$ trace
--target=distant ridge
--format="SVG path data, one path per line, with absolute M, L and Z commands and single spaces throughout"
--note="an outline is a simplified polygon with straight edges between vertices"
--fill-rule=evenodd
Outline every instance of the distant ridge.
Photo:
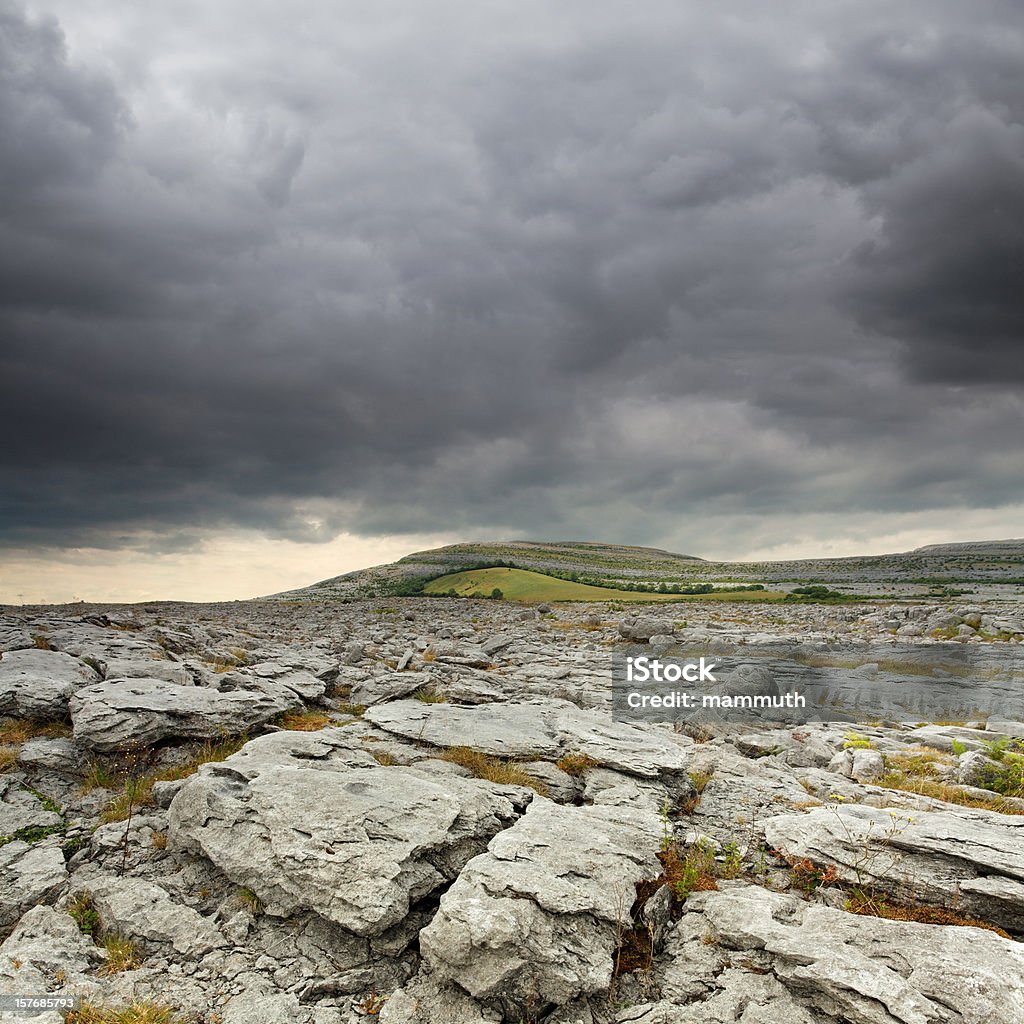
M 788 583 L 865 584 L 970 582 L 1013 583 L 1024 579 L 1024 539 L 931 544 L 905 553 L 754 562 L 718 562 L 656 548 L 583 541 L 539 541 L 521 540 L 460 543 L 412 553 L 395 562 L 331 577 L 302 588 L 269 596 L 271 600 L 334 600 L 346 598 L 377 597 L 407 593 L 411 581 L 434 578 L 471 568 L 500 563 L 539 572 L 609 580 L 680 583 Z
M 941 555 L 951 556 L 964 555 L 987 555 L 999 557 L 1019 557 L 1024 550 L 1024 539 L 1012 539 L 1008 540 L 941 543 L 923 546 L 913 550 L 910 554 Z

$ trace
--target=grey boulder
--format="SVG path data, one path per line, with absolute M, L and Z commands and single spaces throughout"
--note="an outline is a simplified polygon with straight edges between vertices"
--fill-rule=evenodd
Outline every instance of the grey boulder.
M 6 934 L 26 911 L 55 897 L 67 880 L 64 858 L 56 844 L 34 845 L 18 840 L 0 847 L 0 933 Z
M 0 660 L 0 715 L 40 720 L 60 719 L 66 716 L 69 697 L 79 689 L 97 681 L 101 677 L 92 668 L 73 656 L 62 652 L 31 648 L 6 652 Z
M 563 1004 L 576 996 L 606 992 L 611 980 L 613 954 L 620 931 L 632 926 L 630 911 L 636 895 L 635 882 L 657 876 L 661 869 L 657 859 L 662 825 L 654 812 L 623 807 L 565 807 L 537 800 L 516 825 L 493 839 L 486 853 L 470 861 L 441 900 L 437 914 L 420 935 L 420 951 L 436 977 L 459 986 L 479 1001 L 520 1009 L 535 999 L 540 1005 Z
M 360 935 L 375 936 L 404 921 L 414 903 L 450 882 L 469 859 L 483 850 L 490 838 L 513 822 L 529 791 L 453 776 L 433 778 L 412 768 L 379 766 L 364 750 L 349 745 L 344 735 L 280 734 L 254 741 L 222 763 L 207 764 L 180 789 L 169 809 L 169 847 L 204 855 L 233 881 L 254 891 L 270 914 L 285 917 L 308 911 Z
M 258 690 L 237 690 L 225 693 L 203 687 L 183 686 L 157 679 L 121 679 L 95 684 L 77 692 L 70 703 L 74 737 L 78 745 L 102 752 L 113 752 L 133 744 L 148 745 L 167 739 L 211 739 L 223 734 L 238 734 L 265 722 L 295 705 Z
M 896 811 L 861 805 L 842 805 L 771 818 L 764 827 L 768 844 L 798 859 L 808 858 L 818 865 L 833 865 L 844 882 L 886 893 L 892 899 L 949 907 L 968 917 L 991 922 L 1011 932 L 1024 933 L 1024 817 L 963 808 L 956 811 Z
M 666 942 L 666 954 L 672 958 L 662 981 L 663 1002 L 644 1008 L 634 1008 L 617 1019 L 642 1024 L 713 1024 L 743 1020 L 803 1024 L 982 1024 L 992 1021 L 1020 1022 L 1024 997 L 1024 949 L 1017 943 L 976 928 L 946 927 L 858 916 L 756 887 L 727 883 L 724 891 L 694 894 L 686 903 L 687 912 Z M 753 1016 L 743 1012 L 745 1005 L 758 1008 Z

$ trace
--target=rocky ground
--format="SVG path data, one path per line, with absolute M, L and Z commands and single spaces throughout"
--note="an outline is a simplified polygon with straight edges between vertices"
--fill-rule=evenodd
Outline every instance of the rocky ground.
M 602 606 L 524 607 L 497 601 L 404 599 L 387 602 L 6 608 L 0 631 L 0 992 L 77 995 L 94 1009 L 77 1020 L 348 1024 L 375 1016 L 387 1024 L 716 1024 L 1024 1023 L 1024 715 L 959 724 L 910 722 L 684 725 L 619 723 L 608 713 L 611 658 L 627 641 L 666 651 L 676 642 L 781 645 L 791 656 L 899 687 L 904 671 L 884 653 L 970 652 L 966 665 L 1010 692 L 1020 684 L 1021 604 L 1011 599 L 978 605 L 685 605 L 626 620 Z M 63 1022 L 60 1012 L 1 1018 Z M 928 669 L 914 676 L 918 687 L 945 680 Z

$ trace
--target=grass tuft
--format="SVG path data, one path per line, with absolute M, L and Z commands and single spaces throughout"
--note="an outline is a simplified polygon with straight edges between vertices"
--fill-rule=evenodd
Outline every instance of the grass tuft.
M 126 820 L 131 809 L 153 805 L 152 787 L 156 782 L 181 780 L 191 775 L 203 764 L 222 761 L 238 751 L 249 740 L 246 735 L 205 741 L 192 758 L 185 763 L 142 775 L 119 773 L 112 766 L 94 763 L 86 780 L 87 784 L 95 778 L 103 779 L 103 788 L 112 788 L 120 780 L 122 788 L 105 807 L 100 820 L 104 823 Z
M 246 887 L 240 887 L 237 893 L 239 900 L 250 913 L 257 916 L 264 912 L 264 905 L 262 901 L 254 891 Z
M 65 1018 L 66 1024 L 177 1024 L 180 1020 L 170 1008 L 159 1004 L 135 1002 L 128 1006 L 120 1008 L 103 1007 L 85 1003 L 77 1010 L 71 1011 Z
M 321 712 L 311 711 L 303 712 L 285 712 L 275 720 L 275 724 L 283 729 L 293 731 L 319 731 L 332 723 L 330 716 Z
M 144 958 L 137 944 L 131 939 L 115 933 L 111 933 L 103 936 L 100 944 L 109 956 L 98 972 L 103 975 L 110 975 L 136 969 L 142 964 Z
M 362 704 L 355 704 L 347 702 L 339 703 L 337 710 L 341 713 L 360 717 L 365 713 L 367 706 Z
M 475 776 L 499 784 L 524 786 L 531 788 L 541 796 L 548 796 L 549 790 L 544 782 L 530 775 L 513 761 L 495 758 L 468 747 L 450 747 L 438 754 L 439 758 L 465 767 Z
M 413 698 L 423 703 L 447 703 L 447 698 L 442 694 L 435 692 L 433 689 L 424 687 L 419 689 L 413 693 Z
M 991 931 L 1005 938 L 1011 938 L 1006 931 L 991 923 L 964 917 L 943 908 L 928 906 L 911 906 L 891 904 L 883 900 L 871 899 L 862 894 L 854 894 L 846 902 L 845 909 L 849 912 L 863 916 L 872 916 L 893 920 L 952 926 L 975 927 Z
M 570 776 L 579 777 L 583 775 L 590 769 L 601 764 L 598 760 L 584 753 L 568 753 L 556 762 L 557 767 Z
M 1005 791 L 994 792 L 991 798 L 981 797 L 965 792 L 962 787 L 945 783 L 940 780 L 933 763 L 936 758 L 927 754 L 889 756 L 885 757 L 886 769 L 880 783 L 883 787 L 916 794 L 956 805 L 990 810 L 1005 814 L 1024 815 L 1024 810 L 1003 797 L 1024 797 L 1024 778 L 1018 783 L 1014 776 L 1016 766 L 1011 764 L 1007 773 L 995 781 L 995 785 L 1005 785 Z
M 66 738 L 71 736 L 71 729 L 69 725 L 63 722 L 41 722 L 20 718 L 9 718 L 0 723 L 0 744 L 21 744 L 35 738 Z

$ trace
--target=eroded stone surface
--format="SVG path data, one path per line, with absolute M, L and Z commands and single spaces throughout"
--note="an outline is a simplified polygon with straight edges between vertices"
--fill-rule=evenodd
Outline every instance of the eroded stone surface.
M 515 819 L 523 791 L 458 777 L 434 778 L 404 767 L 381 767 L 366 753 L 346 745 L 343 739 L 318 734 L 311 737 L 268 737 L 222 763 L 204 766 L 175 796 L 169 811 L 171 844 L 206 856 L 230 878 L 254 891 L 269 913 L 284 917 L 307 909 L 360 935 L 378 935 L 403 921 L 414 903 L 448 883 L 471 857 L 482 850 L 492 836 Z

